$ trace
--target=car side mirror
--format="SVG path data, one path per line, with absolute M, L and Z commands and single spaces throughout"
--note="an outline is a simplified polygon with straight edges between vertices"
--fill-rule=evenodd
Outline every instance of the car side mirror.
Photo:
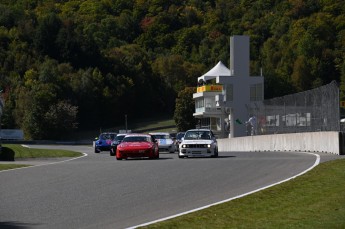
M 181 140 L 182 142 L 184 139 L 184 137 L 182 137 Z

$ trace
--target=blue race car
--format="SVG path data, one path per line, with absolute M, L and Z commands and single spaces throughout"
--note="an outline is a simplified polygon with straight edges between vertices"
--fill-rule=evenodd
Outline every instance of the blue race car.
M 117 133 L 111 132 L 104 132 L 106 133 L 101 133 L 99 137 L 97 139 L 96 137 L 94 152 L 96 153 L 100 153 L 102 151 L 109 151 L 111 147 L 111 143 L 115 138 L 117 135 Z

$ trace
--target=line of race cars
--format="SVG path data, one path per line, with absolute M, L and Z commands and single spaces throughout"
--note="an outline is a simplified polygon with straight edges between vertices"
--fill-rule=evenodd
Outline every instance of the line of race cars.
M 218 157 L 218 147 L 216 138 L 212 131 L 208 129 L 192 129 L 185 132 L 177 133 L 175 137 L 171 137 L 170 133 L 162 132 L 154 132 L 146 134 L 138 133 L 131 133 L 119 134 L 111 132 L 100 134 L 99 138 L 96 138 L 94 149 L 94 153 L 99 153 L 102 151 L 109 151 L 110 156 L 115 156 L 118 160 L 130 158 L 142 158 L 146 157 L 154 159 L 159 158 L 159 153 L 163 151 L 171 153 L 178 151 L 178 158 L 197 157 Z

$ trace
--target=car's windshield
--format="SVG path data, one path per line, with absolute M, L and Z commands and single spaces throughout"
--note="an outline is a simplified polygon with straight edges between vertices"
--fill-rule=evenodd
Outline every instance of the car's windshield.
M 115 138 L 115 140 L 120 141 L 122 141 L 126 135 L 117 135 Z
M 104 140 L 114 140 L 114 139 L 116 136 L 116 134 L 110 134 L 106 133 L 108 134 L 101 134 L 99 138 L 99 139 Z
M 146 142 L 144 141 L 148 142 L 151 142 L 151 138 L 148 136 L 126 136 L 123 140 L 122 142 Z
M 170 139 L 170 138 L 169 134 L 153 134 L 152 137 L 153 135 L 155 139 Z
M 210 131 L 189 131 L 185 133 L 184 139 L 187 140 L 203 139 L 207 140 L 211 139 L 211 136 Z
M 179 133 L 176 135 L 176 139 L 181 140 L 181 139 L 184 135 L 186 133 Z

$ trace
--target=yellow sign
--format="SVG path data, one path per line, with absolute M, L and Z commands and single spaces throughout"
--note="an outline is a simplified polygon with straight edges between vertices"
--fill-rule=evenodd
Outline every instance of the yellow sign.
M 340 101 L 340 107 L 341 107 L 345 108 L 345 101 Z
M 200 87 L 197 87 L 197 91 L 198 93 L 201 92 L 222 92 L 223 88 L 222 85 L 204 85 Z

